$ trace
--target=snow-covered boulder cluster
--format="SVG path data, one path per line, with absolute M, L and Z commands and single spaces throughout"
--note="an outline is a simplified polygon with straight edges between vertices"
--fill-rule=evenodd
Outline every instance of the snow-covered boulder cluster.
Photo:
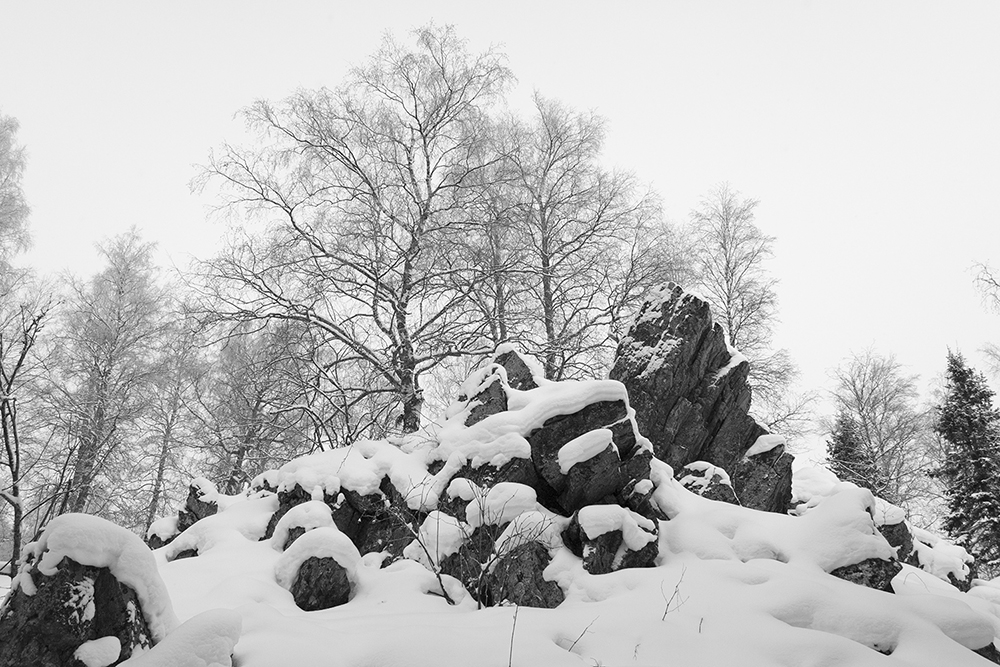
M 156 522 L 147 536 L 152 552 L 135 536 L 93 517 L 61 516 L 31 545 L 0 616 L 0 667 L 16 664 L 226 666 L 327 665 L 489 666 L 611 664 L 672 665 L 983 665 L 1000 660 L 1000 583 L 978 581 L 965 551 L 907 523 L 902 511 L 822 469 L 802 469 L 792 478 L 781 437 L 766 433 L 745 414 L 745 363 L 720 341 L 698 301 L 670 287 L 657 293 L 644 309 L 616 367 L 622 380 L 547 382 L 535 360 L 505 345 L 461 386 L 440 424 L 398 439 L 356 442 L 349 447 L 302 456 L 261 475 L 242 493 L 229 497 L 197 478 L 179 515 Z M 673 406 L 657 417 L 657 395 Z M 644 394 L 638 410 L 626 387 Z M 37 657 L 48 649 L 58 655 L 47 662 Z M 108 600 L 97 589 L 119 591 Z

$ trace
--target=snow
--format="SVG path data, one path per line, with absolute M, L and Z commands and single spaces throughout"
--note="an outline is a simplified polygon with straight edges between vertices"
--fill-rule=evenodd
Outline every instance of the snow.
M 694 471 L 699 471 L 701 475 L 689 474 L 684 476 L 678 481 L 684 486 L 688 488 L 693 488 L 700 491 L 709 485 L 712 479 L 717 475 L 720 477 L 720 483 L 731 486 L 732 484 L 729 474 L 722 468 L 704 461 L 696 461 L 686 465 L 685 468 Z M 644 493 L 652 489 L 647 489 Z
M 435 510 L 430 513 L 423 522 L 418 532 L 418 536 L 405 548 L 403 553 L 404 557 L 417 561 L 436 571 L 442 560 L 457 552 L 471 534 L 471 528 L 465 523 L 452 516 Z
M 594 539 L 610 531 L 618 530 L 622 532 L 624 545 L 631 551 L 638 551 L 657 538 L 653 531 L 657 528 L 652 521 L 618 505 L 595 505 L 582 508 L 578 513 L 578 522 L 589 539 Z
M 969 565 L 974 559 L 963 547 L 952 544 L 925 530 L 911 527 L 911 532 L 914 539 L 914 548 L 921 568 L 944 580 L 948 581 L 948 574 L 952 574 L 959 579 L 967 579 L 969 572 Z
M 147 539 L 155 535 L 165 541 L 175 536 L 178 532 L 178 518 L 177 513 L 169 516 L 158 519 L 151 524 L 147 532 Z
M 536 493 L 534 489 L 523 484 L 507 482 L 502 482 L 495 485 L 483 496 L 479 494 L 466 508 L 466 521 L 473 530 L 481 525 L 502 525 L 509 522 L 522 513 L 538 508 Z
M 743 363 L 748 361 L 746 357 L 735 348 L 729 345 L 727 340 L 727 347 L 730 354 L 730 358 L 725 366 L 717 371 L 714 377 L 714 382 L 717 382 L 729 373 L 733 369 Z
M 569 523 L 568 519 L 544 510 L 531 510 L 522 513 L 512 520 L 498 538 L 495 544 L 495 552 L 501 556 L 523 544 L 536 541 L 551 550 L 559 549 L 562 545 L 561 533 Z
M 243 624 L 241 614 L 230 610 L 214 609 L 200 614 L 187 621 L 150 650 L 120 663 L 120 667 L 230 667 L 233 663 L 230 657 L 239 640 Z M 288 664 L 282 660 L 272 664 Z
M 121 642 L 116 636 L 107 636 L 98 639 L 87 641 L 80 645 L 74 653 L 73 656 L 87 667 L 107 667 L 117 661 L 121 652 Z
M 784 436 L 773 434 L 766 434 L 758 437 L 750 448 L 744 455 L 744 459 L 771 451 L 776 447 L 780 445 L 785 445 L 786 441 Z
M 568 474 L 571 468 L 578 463 L 589 460 L 604 451 L 609 445 L 613 445 L 613 432 L 608 429 L 595 429 L 577 437 L 562 446 L 558 452 L 558 461 L 560 470 L 564 475 Z
M 971 667 L 988 663 L 970 651 L 1000 638 L 1000 581 L 977 581 L 967 594 L 946 582 L 948 572 L 967 575 L 968 554 L 927 532 L 913 530 L 921 569 L 906 565 L 892 583 L 894 594 L 873 590 L 828 575 L 831 570 L 870 558 L 891 558 L 894 552 L 875 526 L 898 522 L 900 510 L 821 468 L 797 469 L 792 484 L 797 507 L 793 514 L 767 513 L 703 498 L 676 481 L 669 465 L 653 459 L 650 478 L 637 485 L 670 520 L 656 522 L 613 504 L 582 508 L 576 517 L 589 539 L 621 529 L 625 548 L 637 550 L 657 540 L 657 566 L 592 576 L 560 539 L 570 520 L 543 508 L 531 487 L 503 482 L 487 490 L 455 473 L 467 463 L 475 467 L 528 457 L 526 436 L 551 417 L 574 412 L 597 400 L 626 400 L 623 386 L 611 381 L 549 383 L 542 380 L 536 390 L 508 390 L 509 410 L 465 427 L 466 401 L 439 428 L 392 441 L 369 441 L 300 458 L 254 481 L 287 490 L 298 484 L 315 499 L 290 510 L 277 527 L 284 534 L 293 524 L 311 528 L 282 553 L 282 537 L 260 540 L 279 502 L 272 492 L 218 497 L 219 512 L 198 522 L 153 556 L 178 617 L 185 620 L 152 649 L 123 663 L 126 667 L 299 666 L 466 667 L 618 665 L 760 666 Z M 485 567 L 521 544 L 537 540 L 553 557 L 543 576 L 561 586 L 566 600 L 554 610 L 501 606 L 482 609 L 455 578 L 431 571 L 460 548 L 478 525 L 505 526 Z M 377 493 L 386 478 L 413 508 L 427 513 L 403 559 L 387 564 L 387 553 L 361 554 L 336 526 L 321 499 L 342 501 L 342 492 Z M 299 610 L 288 591 L 302 562 L 311 557 L 332 557 L 344 567 L 353 586 L 349 603 L 313 613 Z M 582 460 L 609 436 L 601 432 L 560 453 L 561 463 Z M 439 497 L 468 501 L 465 515 L 452 517 L 437 508 Z M 112 647 L 90 642 L 87 666 L 105 661 Z M 75 537 L 84 552 L 93 540 L 80 519 Z M 58 551 L 61 528 L 42 534 Z M 197 549 L 197 558 L 173 559 L 185 549 Z M 19 577 L 16 584 L 28 593 L 31 578 Z M 699 463 L 708 477 L 721 470 Z M 427 468 L 441 461 L 444 468 L 432 475 Z M 103 528 L 96 531 L 99 543 L 107 542 Z M 30 552 L 40 557 L 44 549 L 32 544 Z
M 311 500 L 295 506 L 288 510 L 279 520 L 276 525 L 270 542 L 272 547 L 280 551 L 283 549 L 288 537 L 289 530 L 294 527 L 300 527 L 308 531 L 319 527 L 330 526 L 334 525 L 331 508 L 323 502 L 315 500 Z
M 906 567 L 893 583 L 897 596 L 829 577 L 828 570 L 869 557 L 888 557 L 892 550 L 876 530 L 870 513 L 878 504 L 868 491 L 834 481 L 823 494 L 814 494 L 800 516 L 770 514 L 704 499 L 676 483 L 669 465 L 653 461 L 654 501 L 672 518 L 658 525 L 661 556 L 655 567 L 590 576 L 559 538 L 568 521 L 540 507 L 526 486 L 494 487 L 494 498 L 469 480 L 455 479 L 446 486 L 448 496 L 484 503 L 490 517 L 506 521 L 515 503 L 520 509 L 496 542 L 498 555 L 533 539 L 545 545 L 555 557 L 543 576 L 562 585 L 567 600 L 555 610 L 503 607 L 480 609 L 451 576 L 436 577 L 426 566 L 432 564 L 416 540 L 407 551 L 412 558 L 383 566 L 385 554 L 356 555 L 346 538 L 330 526 L 313 528 L 280 555 L 266 542 L 257 542 L 249 526 L 264 525 L 277 504 L 262 497 L 246 499 L 203 521 L 204 547 L 196 558 L 168 562 L 157 552 L 162 574 L 184 619 L 223 605 L 242 620 L 243 633 L 234 651 L 240 667 L 363 665 L 457 667 L 474 663 L 488 667 L 540 664 L 569 667 L 589 664 L 690 665 L 745 665 L 972 666 L 985 663 L 965 647 L 986 644 L 995 636 L 1000 585 L 979 584 L 967 595 L 923 570 Z M 355 588 L 348 604 L 318 612 L 299 611 L 278 579 L 287 584 L 306 554 L 342 557 Z M 581 522 L 591 535 L 628 524 L 634 547 L 648 544 L 654 522 L 608 505 L 581 510 Z M 419 530 L 436 563 L 459 547 L 471 529 L 468 523 L 433 511 Z M 133 660 L 152 660 L 166 643 Z M 457 605 L 449 605 L 442 596 L 442 584 Z M 130 664 L 194 664 L 175 661 Z
M 30 554 L 37 560 L 37 569 L 42 575 L 51 576 L 57 572 L 57 566 L 65 556 L 81 564 L 96 567 L 107 567 L 117 580 L 133 589 L 137 595 L 152 636 L 156 642 L 168 634 L 177 624 L 169 595 L 157 569 L 156 559 L 139 537 L 127 530 L 98 517 L 84 514 L 64 514 L 50 521 L 37 541 L 26 545 L 22 559 L 23 565 Z M 32 594 L 34 586 L 26 567 L 22 567 L 24 578 L 19 572 L 18 581 L 26 594 Z
M 214 484 L 204 477 L 196 477 L 191 481 L 190 486 L 198 490 L 198 499 L 207 503 L 217 503 L 220 495 Z
M 350 579 L 361 557 L 352 541 L 334 526 L 321 526 L 309 531 L 297 539 L 281 556 L 275 566 L 275 579 L 279 585 L 286 589 L 290 589 L 302 563 L 310 558 L 332 558 L 347 571 Z

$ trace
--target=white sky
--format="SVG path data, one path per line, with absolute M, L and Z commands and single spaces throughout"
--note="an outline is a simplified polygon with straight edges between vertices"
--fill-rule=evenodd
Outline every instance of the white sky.
M 402 33 L 429 20 L 454 24 L 475 50 L 502 44 L 519 79 L 518 99 L 526 100 L 534 88 L 580 109 L 594 108 L 611 121 L 607 154 L 612 164 L 633 169 L 661 192 L 669 217 L 682 221 L 705 193 L 722 180 L 759 201 L 759 227 L 777 239 L 771 270 L 780 280 L 781 318 L 777 339 L 802 367 L 804 387 L 827 388 L 828 370 L 852 351 L 871 345 L 894 354 L 926 381 L 943 370 L 946 347 L 961 349 L 976 364 L 984 341 L 1000 341 L 1000 317 L 984 312 L 972 281 L 972 263 L 1000 259 L 1000 2 L 843 1 L 527 2 L 65 2 L 0 0 L 0 112 L 18 118 L 30 161 L 25 181 L 35 245 L 27 260 L 43 271 L 88 273 L 96 267 L 95 242 L 137 225 L 176 263 L 210 253 L 222 228 L 205 218 L 209 201 L 189 192 L 188 183 L 213 146 L 240 135 L 234 112 L 258 98 L 280 99 L 298 87 L 332 86 L 377 47 L 384 30 Z

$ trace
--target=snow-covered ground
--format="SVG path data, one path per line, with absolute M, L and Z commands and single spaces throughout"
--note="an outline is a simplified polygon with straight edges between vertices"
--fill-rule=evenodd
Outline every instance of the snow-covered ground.
M 895 594 L 869 589 L 828 575 L 826 571 L 864 558 L 891 555 L 891 547 L 876 533 L 869 511 L 874 503 L 869 493 L 845 483 L 797 517 L 770 514 L 706 500 L 687 492 L 661 469 L 655 499 L 672 517 L 660 526 L 658 567 L 591 576 L 568 550 L 560 546 L 544 575 L 562 585 L 567 600 L 555 610 L 500 606 L 481 610 L 453 579 L 444 578 L 456 605 L 445 602 L 435 576 L 419 563 L 405 559 L 382 568 L 382 558 L 374 553 L 361 557 L 350 573 L 356 589 L 347 605 L 316 612 L 302 612 L 278 580 L 288 580 L 281 554 L 270 541 L 257 541 L 275 504 L 272 496 L 229 502 L 227 510 L 201 521 L 198 557 L 165 562 L 166 548 L 157 552 L 159 569 L 181 620 L 220 607 L 236 610 L 242 619 L 242 633 L 235 651 L 241 667 L 284 665 L 351 666 L 578 665 L 989 665 L 972 651 L 1000 636 L 1000 589 L 982 585 L 965 594 L 923 570 L 907 566 L 893 582 Z
M 227 665 L 233 643 L 239 667 L 425 667 L 577 667 L 597 665 L 688 666 L 983 666 L 992 664 L 973 652 L 1000 638 L 1000 585 L 982 581 L 965 594 L 946 581 L 948 574 L 968 575 L 965 551 L 925 534 L 918 552 L 922 568 L 907 566 L 892 580 L 893 593 L 872 589 L 829 575 L 835 568 L 896 555 L 875 524 L 899 520 L 898 510 L 821 469 L 798 469 L 793 489 L 800 504 L 792 515 L 768 513 L 703 498 L 680 485 L 667 465 L 654 459 L 644 489 L 668 520 L 656 523 L 615 505 L 586 506 L 577 519 L 589 537 L 619 529 L 633 550 L 657 540 L 656 566 L 595 575 L 562 543 L 559 527 L 570 521 L 539 505 L 533 488 L 513 483 L 499 483 L 487 491 L 455 475 L 464 463 L 498 465 L 529 454 L 525 435 L 555 414 L 568 414 L 592 402 L 624 397 L 621 384 L 606 382 L 544 384 L 534 390 L 510 392 L 507 410 L 466 428 L 469 404 L 453 406 L 441 431 L 400 441 L 361 442 L 349 448 L 302 457 L 257 479 L 258 487 L 308 489 L 312 498 L 284 516 L 272 540 L 261 540 L 279 499 L 266 489 L 228 497 L 203 489 L 220 507 L 150 556 L 122 529 L 71 516 L 53 522 L 65 535 L 43 535 L 42 542 L 57 552 L 41 561 L 55 563 L 63 552 L 82 562 L 108 565 L 152 602 L 152 615 L 167 636 L 154 650 L 125 662 L 128 667 Z M 566 598 L 555 610 L 501 605 L 482 609 L 457 580 L 429 569 L 455 550 L 479 522 L 509 522 L 546 546 L 552 558 L 543 575 L 560 586 Z M 323 499 L 345 492 L 373 493 L 385 478 L 413 509 L 439 517 L 419 528 L 424 544 L 405 549 L 405 558 L 387 565 L 384 553 L 361 554 L 337 528 Z M 298 609 L 289 590 L 299 564 L 310 556 L 332 556 L 345 568 L 352 590 L 347 604 L 311 613 Z M 568 443 L 559 454 L 559 466 L 567 467 L 607 447 L 606 432 Z M 444 497 L 476 499 L 482 510 L 451 518 L 436 508 Z M 99 665 L 115 647 L 96 640 L 81 648 L 84 658 Z M 310 530 L 282 553 L 291 524 Z M 495 547 L 499 551 L 523 538 L 508 528 Z M 479 373 L 461 393 L 473 397 L 487 377 Z M 170 533 L 169 519 L 153 532 Z M 193 548 L 198 556 L 174 559 Z

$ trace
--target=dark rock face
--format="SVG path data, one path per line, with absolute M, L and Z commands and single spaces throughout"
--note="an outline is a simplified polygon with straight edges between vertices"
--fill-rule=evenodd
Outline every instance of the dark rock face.
M 132 589 L 117 581 L 108 569 L 82 565 L 65 557 L 57 567 L 57 572 L 51 576 L 40 574 L 35 563 L 27 566 L 37 589 L 34 595 L 26 595 L 20 588 L 11 595 L 0 617 L 0 666 L 7 667 L 31 665 L 41 667 L 61 667 L 81 664 L 73 658 L 74 651 L 84 642 L 112 635 L 118 638 L 122 647 L 119 659 L 127 659 L 140 646 L 144 651 L 153 645 L 136 593 Z
M 498 374 L 494 374 L 491 381 L 476 395 L 472 399 L 476 404 L 471 410 L 465 421 L 465 426 L 471 426 L 494 414 L 506 411 L 508 407 L 508 402 L 506 392 Z
M 532 462 L 543 484 L 539 484 L 539 497 L 540 501 L 567 515 L 584 506 L 601 500 L 620 491 L 629 481 L 628 476 L 621 471 L 622 462 L 616 447 L 609 447 L 589 461 L 583 461 L 575 465 L 565 474 L 561 472 L 557 453 L 566 444 L 578 437 L 597 429 L 614 427 L 621 433 L 630 433 L 622 437 L 627 445 L 634 448 L 635 434 L 616 425 L 628 416 L 624 400 L 595 402 L 572 414 L 553 417 L 528 435 L 527 439 L 531 447 Z
M 491 606 L 495 602 L 489 576 L 489 565 L 492 559 L 496 540 L 502 532 L 502 527 L 495 525 L 484 525 L 476 528 L 457 552 L 441 560 L 441 571 L 458 579 L 481 606 Z
M 671 283 L 643 305 L 627 336 L 619 346 L 610 377 L 625 383 L 640 431 L 650 439 L 656 456 L 676 469 L 696 460 L 704 460 L 732 471 L 734 465 L 765 430 L 747 414 L 752 394 L 746 380 L 750 367 L 745 360 L 729 367 L 732 360 L 721 326 L 713 323 L 708 304 Z
M 786 513 L 791 504 L 792 496 L 791 492 L 793 456 L 785 452 L 781 444 L 770 450 L 741 460 L 734 466 L 731 474 L 735 493 L 742 506 L 760 510 L 781 513 Z
M 907 560 L 913 552 L 913 537 L 904 520 L 898 523 L 878 526 L 879 531 L 891 546 L 897 548 L 897 559 L 902 562 L 907 562 Z
M 536 469 L 545 482 L 558 492 L 562 492 L 566 485 L 565 475 L 561 472 L 558 460 L 558 453 L 561 447 L 576 438 L 596 429 L 605 428 L 625 418 L 627 413 L 624 401 L 597 401 L 572 414 L 553 417 L 528 435 L 527 439 L 531 447 L 531 456 Z
M 514 351 L 508 351 L 496 357 L 494 361 L 504 367 L 506 371 L 508 383 L 511 388 L 518 390 L 525 391 L 533 389 L 538 386 L 528 365 L 518 353 Z
M 204 492 L 197 486 L 193 484 L 189 486 L 189 493 L 184 508 L 178 512 L 178 521 L 177 525 L 178 533 L 182 532 L 201 519 L 216 514 L 218 510 L 218 504 L 214 501 L 208 502 L 203 500 Z
M 570 468 L 566 476 L 564 490 L 558 497 L 559 504 L 565 511 L 570 512 L 589 505 L 605 502 L 614 502 L 614 494 L 622 489 L 627 480 L 623 477 L 619 455 L 613 445 L 609 445 L 601 453 L 587 460 L 581 461 Z
M 539 542 L 527 542 L 514 548 L 498 560 L 489 576 L 488 584 L 492 600 L 498 603 L 506 602 L 517 605 L 553 609 L 564 601 L 564 593 L 556 582 L 544 580 L 542 573 L 551 560 L 548 550 Z
M 291 590 L 296 605 L 306 611 L 325 609 L 344 604 L 350 599 L 351 587 L 346 570 L 332 557 L 323 558 L 313 557 L 305 560 L 301 565 Z
M 893 593 L 891 581 L 902 569 L 902 565 L 897 561 L 889 561 L 876 558 L 870 558 L 855 564 L 834 569 L 830 574 L 850 582 L 878 590 Z
M 572 553 L 582 559 L 584 568 L 592 574 L 605 574 L 622 569 L 654 566 L 658 551 L 658 542 L 654 538 L 636 552 L 626 548 L 622 551 L 623 535 L 621 530 L 611 530 L 593 538 L 589 538 L 579 521 L 579 514 L 576 514 L 562 534 L 563 542 Z
M 675 478 L 679 481 L 689 490 L 708 499 L 739 505 L 740 503 L 732 486 L 719 472 L 695 464 L 686 465 L 675 473 Z
M 1000 664 L 1000 653 L 992 643 L 979 649 L 975 649 L 974 652 L 975 653 L 995 664 Z

